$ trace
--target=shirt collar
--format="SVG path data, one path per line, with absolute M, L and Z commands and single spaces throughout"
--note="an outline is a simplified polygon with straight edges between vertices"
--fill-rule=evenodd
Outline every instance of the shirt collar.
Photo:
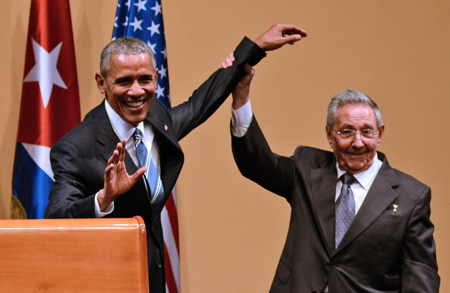
M 132 125 L 122 119 L 114 110 L 109 104 L 107 100 L 105 98 L 105 108 L 109 119 L 112 125 L 113 129 L 116 134 L 121 140 L 124 138 L 128 141 L 133 134 L 136 128 Z M 137 128 L 141 130 L 142 133 L 144 133 L 144 122 L 140 122 Z
M 378 156 L 376 152 L 374 158 L 373 163 L 367 170 L 354 174 L 353 174 L 356 179 L 361 185 L 364 189 L 368 190 L 373 182 L 373 181 L 375 177 L 382 165 L 382 161 L 378 160 Z M 337 162 L 336 163 L 337 167 L 338 179 L 346 172 L 340 168 Z

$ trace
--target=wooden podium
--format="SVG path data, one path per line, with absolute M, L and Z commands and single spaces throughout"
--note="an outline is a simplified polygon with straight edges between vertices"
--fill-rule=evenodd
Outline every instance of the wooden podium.
M 51 292 L 149 292 L 147 257 L 146 231 L 144 222 L 140 216 L 126 219 L 55 219 L 33 220 L 0 220 L 0 292 L 34 292 L 38 293 Z

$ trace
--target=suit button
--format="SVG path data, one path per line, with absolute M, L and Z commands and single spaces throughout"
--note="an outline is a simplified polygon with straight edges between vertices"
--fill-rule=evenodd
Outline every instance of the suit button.
M 161 268 L 162 266 L 161 262 L 160 261 L 156 261 L 156 266 L 157 268 Z
M 331 268 L 335 269 L 337 266 L 338 265 L 334 262 L 331 263 Z

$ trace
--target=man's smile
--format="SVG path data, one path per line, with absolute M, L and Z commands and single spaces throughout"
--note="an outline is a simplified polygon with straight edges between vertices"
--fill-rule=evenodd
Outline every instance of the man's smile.
M 127 106 L 131 108 L 138 108 L 142 106 L 148 99 L 144 99 L 146 100 L 134 101 L 124 101 L 123 103 Z

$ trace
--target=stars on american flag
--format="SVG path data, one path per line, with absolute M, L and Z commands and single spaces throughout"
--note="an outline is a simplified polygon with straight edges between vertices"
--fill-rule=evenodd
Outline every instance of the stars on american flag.
M 140 12 L 141 10 L 141 9 L 145 11 L 147 10 L 145 6 L 145 5 L 147 1 L 148 0 L 139 0 L 139 2 L 134 4 L 137 8 L 139 10 L 136 12 Z
M 118 7 L 123 6 L 118 11 L 114 25 L 114 39 L 119 36 L 131 36 L 139 38 L 147 43 L 154 52 L 159 73 L 158 83 L 158 87 L 156 92 L 157 98 L 163 101 L 169 107 L 170 101 L 167 64 L 167 51 L 165 46 L 164 33 L 164 28 L 162 18 L 162 8 L 159 0 L 124 0 L 119 2 Z
M 151 26 L 146 29 L 151 31 L 151 36 L 153 36 L 156 32 L 156 34 L 160 34 L 159 29 L 160 24 L 155 24 L 152 20 L 151 25 Z
M 138 29 L 142 30 L 141 24 L 143 21 L 144 20 L 139 20 L 135 17 L 134 16 L 134 20 L 131 24 L 130 22 L 130 25 L 133 26 L 133 30 L 134 32 Z

